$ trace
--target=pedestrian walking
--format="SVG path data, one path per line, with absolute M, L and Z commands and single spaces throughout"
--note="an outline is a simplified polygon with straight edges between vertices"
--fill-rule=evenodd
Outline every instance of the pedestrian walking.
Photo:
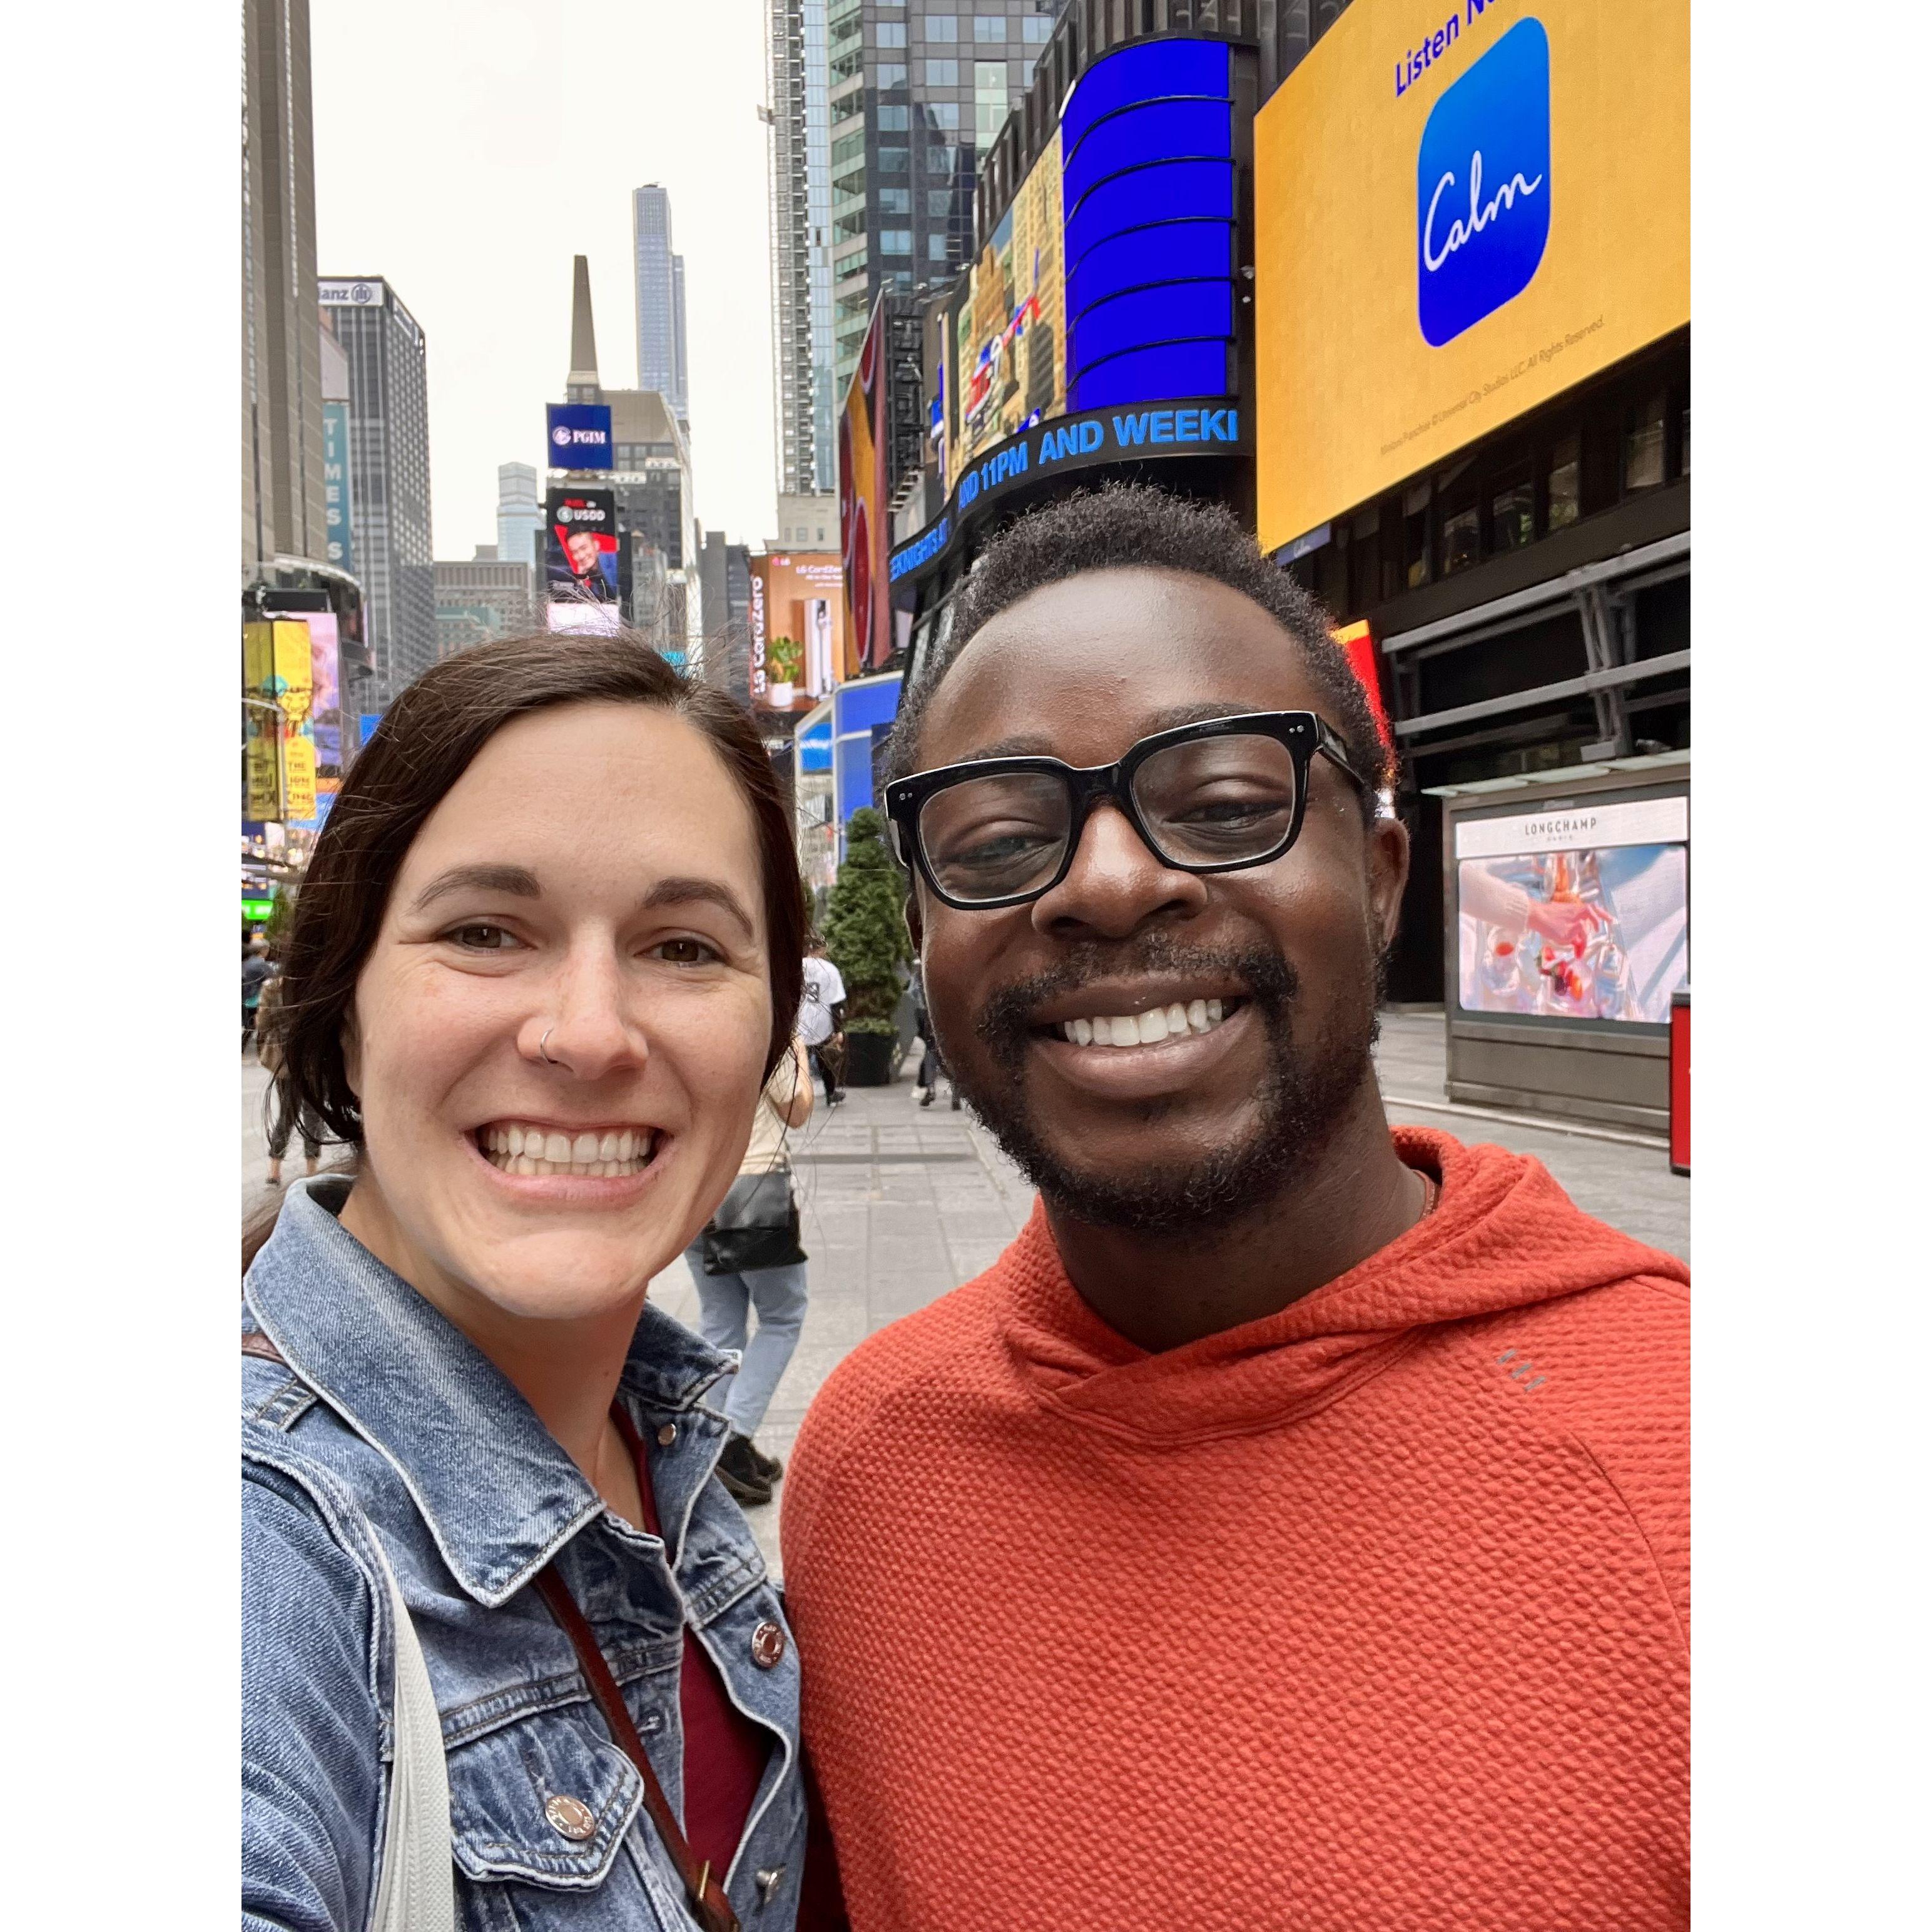
M 848 994 L 838 968 L 826 955 L 823 938 L 814 931 L 810 936 L 803 965 L 803 985 L 797 1024 L 797 1037 L 803 1044 L 825 1085 L 828 1107 L 841 1104 L 846 1097 L 842 1084 L 843 1067 L 842 1009 Z
M 761 1094 L 750 1140 L 730 1192 L 686 1256 L 699 1298 L 702 1336 L 713 1348 L 739 1352 L 740 1364 L 723 1392 L 723 1408 L 731 1430 L 718 1459 L 718 1478 L 744 1506 L 768 1504 L 784 1469 L 781 1461 L 758 1450 L 754 1438 L 798 1342 L 808 1304 L 807 1258 L 799 1242 L 799 1216 L 786 1148 L 787 1131 L 805 1126 L 813 1105 L 812 1075 L 805 1048 L 796 1040 Z
M 242 1046 L 245 1050 L 254 1031 L 262 988 L 274 975 L 274 968 L 270 960 L 267 939 L 259 932 L 251 937 L 245 950 L 242 965 Z
M 923 1108 L 934 1104 L 938 1079 L 946 1074 L 933 1028 L 931 1016 L 925 998 L 922 976 L 916 959 L 910 967 L 910 989 L 914 1010 L 915 1025 L 923 1045 L 923 1054 L 914 1089 L 916 1103 Z M 952 1083 L 951 1108 L 959 1111 L 962 1102 L 956 1082 Z
M 282 1164 L 298 1124 L 294 1112 L 277 1103 L 277 1090 L 283 1064 L 281 1035 L 286 1012 L 283 995 L 286 982 L 278 974 L 262 984 L 255 1013 L 255 1033 L 258 1061 L 273 1076 L 267 1096 L 268 1170 L 266 1184 L 272 1188 L 280 1186 Z M 317 1172 L 321 1146 L 311 1125 L 304 1123 L 301 1128 L 306 1176 Z
M 781 1599 L 740 1507 L 712 1475 L 728 1427 L 708 1397 L 731 1364 L 646 1299 L 649 1284 L 705 1225 L 731 1184 L 760 1090 L 790 1056 L 806 921 L 788 803 L 747 717 L 722 694 L 685 680 L 638 636 L 500 640 L 436 663 L 395 698 L 317 838 L 286 942 L 279 1104 L 352 1150 L 354 1170 L 295 1181 L 244 1274 L 242 1310 L 242 1922 L 321 1932 L 626 1926 L 661 1932 L 794 1932 L 806 1858 L 796 1653 Z
M 1366 695 L 1322 611 L 1222 507 L 1115 487 L 1022 516 L 986 548 L 956 599 L 950 641 L 898 713 L 887 754 L 886 806 L 914 879 L 910 922 L 953 1078 L 1040 1195 L 1028 1223 L 986 1274 L 864 1340 L 824 1383 L 791 1453 L 782 1527 L 787 1600 L 808 1654 L 803 1719 L 854 1932 L 1289 1926 L 1320 1932 L 1569 1927 L 1681 1932 L 1688 1925 L 1688 1269 L 1583 1214 L 1537 1160 L 1388 1121 L 1373 1066 L 1379 962 L 1396 932 L 1410 852 L 1404 825 L 1378 803 L 1390 771 Z

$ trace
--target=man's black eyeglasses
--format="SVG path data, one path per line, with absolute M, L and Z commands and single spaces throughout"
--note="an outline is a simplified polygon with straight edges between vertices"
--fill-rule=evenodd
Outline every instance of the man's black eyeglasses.
M 1028 903 L 1053 889 L 1066 876 L 1090 810 L 1102 798 L 1112 800 L 1162 863 L 1196 874 L 1210 874 L 1268 864 L 1288 850 L 1302 827 L 1312 757 L 1324 754 L 1365 794 L 1370 784 L 1353 766 L 1338 733 L 1312 712 L 1246 713 L 1180 727 L 1143 738 L 1114 765 L 1079 770 L 1052 758 L 1025 756 L 982 760 L 911 775 L 886 787 L 886 809 L 900 862 L 914 866 L 944 903 L 958 909 L 989 909 Z

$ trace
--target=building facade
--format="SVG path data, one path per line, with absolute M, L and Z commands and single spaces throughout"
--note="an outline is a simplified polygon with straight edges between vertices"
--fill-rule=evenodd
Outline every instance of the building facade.
M 770 200 L 778 485 L 781 494 L 820 495 L 836 489 L 834 361 L 830 254 L 831 208 L 826 0 L 768 0 L 766 15 L 767 114 L 772 129 Z
M 496 551 L 499 560 L 524 563 L 533 573 L 541 568 L 542 560 L 536 546 L 544 519 L 536 467 L 521 462 L 500 465 Z
M 633 190 L 634 272 L 636 298 L 638 390 L 664 394 L 680 424 L 688 428 L 683 260 L 673 251 L 671 209 L 668 191 L 657 184 L 647 184 Z
M 820 550 L 836 548 L 839 540 L 838 502 L 836 494 L 802 494 L 781 492 L 777 498 L 778 533 L 774 548 Z
M 728 692 L 742 704 L 749 704 L 750 610 L 752 596 L 751 554 L 748 545 L 730 543 L 723 532 L 704 532 L 700 562 L 704 641 L 702 669 L 706 681 Z
M 298 564 L 327 560 L 321 350 L 316 322 L 316 274 L 308 0 L 244 0 L 242 184 L 242 542 L 244 584 L 260 580 L 280 557 Z
M 320 297 L 347 359 L 349 374 L 348 457 L 353 550 L 364 595 L 364 631 L 370 662 L 369 710 L 379 712 L 436 658 L 437 644 L 431 520 L 425 343 L 422 331 L 392 289 L 380 277 L 322 278 Z
M 439 657 L 444 657 L 497 637 L 520 634 L 533 628 L 535 616 L 532 592 L 532 566 L 520 561 L 502 559 L 494 545 L 478 547 L 472 560 L 434 562 L 434 577 Z
M 1062 0 L 830 0 L 826 8 L 834 394 L 843 400 L 879 295 L 914 295 L 949 283 L 971 256 L 974 185 L 982 157 L 1031 82 L 1036 64 L 1050 40 Z

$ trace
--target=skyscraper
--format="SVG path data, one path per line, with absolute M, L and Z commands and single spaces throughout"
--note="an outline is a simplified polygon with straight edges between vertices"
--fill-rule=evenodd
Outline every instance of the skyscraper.
M 270 575 L 274 558 L 326 562 L 328 555 L 325 507 L 321 349 L 315 305 L 316 275 L 308 0 L 245 0 L 243 14 L 242 535 L 244 584 Z
M 830 247 L 832 219 L 826 0 L 768 0 L 766 24 L 768 117 L 772 129 L 770 216 L 777 418 L 778 489 L 782 495 L 821 496 L 836 490 L 836 445 Z
M 349 446 L 353 551 L 366 597 L 367 635 L 373 677 L 372 710 L 381 710 L 436 659 L 437 640 L 431 538 L 425 346 L 422 331 L 392 289 L 378 277 L 322 280 L 319 292 L 350 363 Z
M 688 428 L 683 259 L 673 252 L 671 213 L 668 191 L 655 184 L 633 190 L 634 261 L 637 302 L 638 390 L 664 394 L 680 424 Z
M 532 465 L 512 462 L 499 466 L 499 497 L 497 509 L 497 551 L 500 560 L 524 562 L 534 571 L 541 568 L 534 542 L 542 526 L 543 516 L 537 471 Z
M 981 158 L 1023 95 L 1062 7 L 1062 0 L 904 0 L 904 4 L 880 4 L 880 0 L 826 0 L 834 396 L 842 401 L 877 297 L 886 290 L 909 295 L 946 284 L 967 262 L 971 250 L 974 182 Z

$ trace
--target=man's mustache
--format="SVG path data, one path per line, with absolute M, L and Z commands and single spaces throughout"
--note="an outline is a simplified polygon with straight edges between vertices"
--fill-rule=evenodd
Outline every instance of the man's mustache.
M 1044 1004 L 1104 979 L 1160 975 L 1234 980 L 1270 1020 L 1284 1015 L 1300 993 L 1300 978 L 1281 953 L 1264 947 L 1209 947 L 1186 944 L 1158 932 L 1124 944 L 1090 943 L 1073 946 L 1051 968 L 998 988 L 984 1000 L 974 1022 L 976 1034 L 1002 1064 L 1015 1071 L 1035 1025 L 1033 1016 Z

